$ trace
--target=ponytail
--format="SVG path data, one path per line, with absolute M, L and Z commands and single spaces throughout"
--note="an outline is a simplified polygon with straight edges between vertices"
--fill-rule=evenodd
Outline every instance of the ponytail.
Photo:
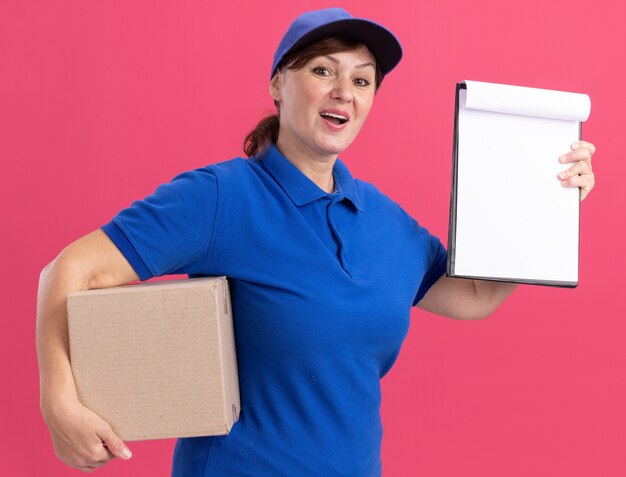
M 249 157 L 257 155 L 263 156 L 267 151 L 271 143 L 276 143 L 278 138 L 279 126 L 279 118 L 278 114 L 274 114 L 261 119 L 257 125 L 245 138 L 243 144 L 244 153 Z

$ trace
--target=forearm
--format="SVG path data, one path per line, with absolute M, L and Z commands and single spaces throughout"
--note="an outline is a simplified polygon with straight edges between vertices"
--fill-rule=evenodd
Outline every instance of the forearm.
M 47 413 L 54 411 L 51 407 L 60 401 L 77 400 L 77 395 L 70 364 L 67 315 L 66 302 L 69 292 L 88 288 L 88 280 L 69 265 L 60 256 L 43 270 L 40 276 L 37 305 L 36 339 L 40 378 L 40 405 L 45 418 Z

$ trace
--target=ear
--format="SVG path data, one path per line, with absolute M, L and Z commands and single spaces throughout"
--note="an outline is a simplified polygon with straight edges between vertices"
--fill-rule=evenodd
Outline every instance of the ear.
M 272 97 L 276 102 L 280 102 L 280 86 L 282 79 L 280 70 L 277 71 L 270 81 L 269 92 Z

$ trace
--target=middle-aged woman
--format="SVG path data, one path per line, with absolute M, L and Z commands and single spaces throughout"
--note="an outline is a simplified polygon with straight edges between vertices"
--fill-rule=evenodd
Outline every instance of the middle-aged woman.
M 183 173 L 141 201 L 118 213 L 111 222 L 66 247 L 42 272 L 39 291 L 37 333 L 41 380 L 41 408 L 59 458 L 68 465 L 90 472 L 115 457 L 130 458 L 130 451 L 106 423 L 78 401 L 68 357 L 66 299 L 70 291 L 113 286 L 165 274 L 228 275 L 233 303 L 242 406 L 240 419 L 228 436 L 179 439 L 175 451 L 172 475 L 228 477 L 381 476 L 380 379 L 393 365 L 408 328 L 411 305 L 457 320 L 487 317 L 514 289 L 515 284 L 446 278 L 446 251 L 438 240 L 372 185 L 355 179 L 337 156 L 352 143 L 367 117 L 381 81 L 401 59 L 401 47 L 393 34 L 374 22 L 355 18 L 337 8 L 304 13 L 292 23 L 276 51 L 271 71 L 270 92 L 278 108 L 278 115 L 262 120 L 244 141 L 248 159 L 238 158 Z M 583 199 L 595 184 L 591 167 L 594 145 L 580 140 L 558 160 L 574 164 L 560 179 L 564 186 L 581 187 Z

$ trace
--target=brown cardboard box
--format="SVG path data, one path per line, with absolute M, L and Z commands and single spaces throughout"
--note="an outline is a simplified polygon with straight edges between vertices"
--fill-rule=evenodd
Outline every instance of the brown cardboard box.
M 233 324 L 227 280 L 223 277 L 153 282 L 69 293 L 67 302 L 71 363 L 80 401 L 109 423 L 123 440 L 135 440 L 227 434 L 239 415 L 240 406 Z

